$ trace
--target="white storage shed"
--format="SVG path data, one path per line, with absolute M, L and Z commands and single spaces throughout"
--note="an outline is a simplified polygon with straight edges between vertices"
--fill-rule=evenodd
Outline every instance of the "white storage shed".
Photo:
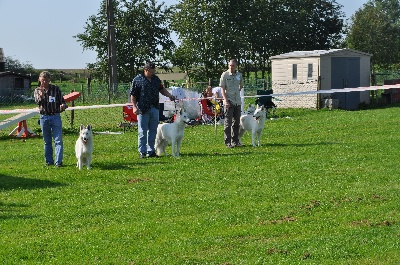
M 370 86 L 370 60 L 372 55 L 359 51 L 348 49 L 332 49 L 330 50 L 298 51 L 291 52 L 270 57 L 272 69 L 272 88 L 274 94 L 335 89 L 352 88 L 363 86 Z M 360 103 L 369 104 L 370 100 L 369 91 L 361 92 L 349 92 L 329 94 L 308 94 L 293 96 L 284 96 L 276 103 L 278 107 L 309 108 L 318 108 L 324 105 L 327 97 L 337 102 L 338 108 L 348 110 L 355 110 L 359 108 Z

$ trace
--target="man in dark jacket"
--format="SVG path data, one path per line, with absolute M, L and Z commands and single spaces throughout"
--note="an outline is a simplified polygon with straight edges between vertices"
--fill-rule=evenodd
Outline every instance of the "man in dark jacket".
M 133 113 L 137 114 L 138 120 L 138 150 L 140 154 L 140 158 L 152 157 L 156 157 L 155 148 L 155 141 L 159 119 L 159 93 L 167 97 L 173 102 L 176 98 L 168 92 L 164 87 L 160 79 L 155 74 L 155 67 L 154 63 L 149 62 L 144 65 L 143 73 L 138 75 L 133 79 L 130 92 L 130 96 L 131 100 Z

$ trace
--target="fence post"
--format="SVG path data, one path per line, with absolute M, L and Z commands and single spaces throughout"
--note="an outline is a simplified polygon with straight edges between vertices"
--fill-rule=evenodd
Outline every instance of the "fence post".
M 81 84 L 81 89 L 82 103 L 84 104 L 85 103 L 85 99 L 84 94 L 85 96 L 83 84 Z
M 70 124 L 71 128 L 73 128 L 74 118 L 74 110 L 71 110 L 71 115 Z M 74 101 L 75 103 L 74 99 L 71 103 L 71 107 L 74 107 Z M 71 93 L 75 92 L 75 88 L 74 90 L 71 90 Z
M 90 94 L 91 80 L 91 79 L 90 75 L 87 79 L 87 92 L 89 96 Z

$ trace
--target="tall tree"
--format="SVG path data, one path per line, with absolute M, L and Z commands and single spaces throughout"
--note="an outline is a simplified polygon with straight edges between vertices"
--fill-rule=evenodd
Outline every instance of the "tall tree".
M 175 6 L 171 20 L 171 28 L 178 33 L 178 39 L 181 44 L 172 62 L 182 69 L 187 70 L 189 75 L 194 81 L 198 81 L 197 76 L 201 75 L 203 78 L 215 77 L 212 73 L 219 72 L 222 67 L 220 64 L 224 57 L 220 51 L 225 47 L 226 42 L 224 38 L 226 34 L 221 30 L 223 23 L 222 13 L 220 9 L 221 5 L 224 1 L 218 0 L 195 0 L 191 1 L 184 1 Z M 190 71 L 194 66 L 197 70 Z
M 168 21 L 167 16 L 170 11 L 164 4 L 157 5 L 155 0 L 114 0 L 114 21 L 116 45 L 117 63 L 118 80 L 122 82 L 130 82 L 135 75 L 140 71 L 143 66 L 145 61 L 149 60 L 153 61 L 162 66 L 164 66 L 163 50 L 169 50 L 174 48 L 174 44 L 171 38 L 171 33 L 168 27 Z M 105 0 L 103 1 L 97 15 L 90 16 L 84 27 L 85 31 L 75 36 L 84 49 L 96 50 L 97 54 L 97 62 L 88 66 L 96 71 L 103 77 L 108 75 L 108 59 L 107 24 L 106 7 Z
M 351 17 L 351 21 L 348 27 L 348 32 L 346 38 L 346 43 L 347 47 L 372 54 L 372 62 L 375 66 L 389 68 L 399 64 L 400 62 L 400 2 L 397 0 L 370 0 Z
M 23 74 L 30 74 L 35 72 L 35 68 L 29 63 L 21 63 L 20 61 L 9 56 L 6 56 L 5 59 L 5 67 L 7 71 Z
M 221 68 L 225 68 L 228 60 L 233 57 L 237 58 L 244 66 L 245 71 L 253 70 L 257 71 L 261 70 L 263 76 L 269 68 L 268 58 L 279 53 L 296 50 L 327 49 L 337 46 L 341 38 L 344 16 L 340 5 L 334 0 L 305 0 L 301 1 L 285 0 L 250 0 L 246 1 L 232 0 L 182 0 L 176 6 L 171 22 L 172 29 L 177 33 L 182 44 L 188 52 L 197 54 L 199 57 L 191 56 L 192 63 L 205 68 L 204 72 L 210 77 L 220 74 Z

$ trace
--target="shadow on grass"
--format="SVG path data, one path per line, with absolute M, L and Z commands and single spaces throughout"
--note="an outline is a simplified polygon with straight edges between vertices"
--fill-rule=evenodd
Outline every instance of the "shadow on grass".
M 236 152 L 228 153 L 218 152 L 202 153 L 196 152 L 198 153 L 189 153 L 181 154 L 181 157 L 213 157 L 217 156 L 222 157 L 237 156 L 238 154 L 243 155 L 250 155 L 254 153 L 252 152 Z M 240 149 L 244 151 L 244 147 L 240 147 Z
M 185 153 L 180 156 L 197 157 L 213 157 L 217 156 L 224 157 L 242 155 L 251 155 L 257 153 L 268 153 L 268 150 L 264 148 L 279 147 L 306 147 L 313 146 L 332 145 L 339 144 L 335 142 L 320 142 L 318 143 L 268 143 L 264 144 L 260 147 L 256 146 L 254 147 L 250 144 L 242 147 L 234 148 L 233 152 L 227 152 L 225 148 L 221 148 L 221 151 L 216 151 L 208 153 Z
M 0 192 L 10 190 L 30 190 L 39 189 L 52 188 L 62 186 L 66 186 L 63 184 L 46 180 L 9 176 L 0 173 Z M 26 219 L 33 218 L 36 216 L 24 215 L 20 213 L 22 208 L 30 207 L 29 205 L 17 203 L 5 203 L 0 201 L 0 220 L 4 220 L 8 219 L 17 218 Z
M 7 133 L 7 135 L 2 132 L 0 135 L 0 141 L 3 141 L 18 142 L 18 141 L 23 142 L 30 141 L 39 139 L 39 140 L 43 141 L 42 138 L 41 134 L 40 136 L 36 131 L 33 132 L 37 135 L 36 136 L 22 137 L 9 136 Z
M 262 146 L 275 147 L 289 147 L 287 146 L 296 147 L 302 147 L 326 145 L 335 145 L 340 143 L 334 142 L 319 142 L 317 143 L 287 143 L 289 144 L 281 143 L 273 143 L 265 144 Z
M 33 218 L 36 216 L 28 215 L 22 215 L 20 214 L 20 210 L 24 208 L 30 207 L 30 206 L 25 204 L 11 203 L 6 203 L 0 202 L 0 220 L 3 220 L 16 218 L 27 219 Z
M 116 162 L 112 163 L 104 163 L 98 162 L 92 165 L 93 168 L 98 168 L 102 170 L 118 170 L 125 169 L 129 170 L 136 167 L 140 167 L 152 165 L 156 164 L 158 165 L 163 164 L 167 164 L 167 162 L 160 161 L 160 158 L 146 158 L 144 159 L 138 160 L 140 159 L 134 160 L 128 164 L 126 163 L 120 163 Z
M 0 191 L 11 190 L 17 189 L 20 190 L 30 190 L 37 189 L 52 188 L 61 186 L 65 186 L 65 184 L 63 184 L 46 180 L 35 179 L 29 178 L 17 177 L 0 174 Z

